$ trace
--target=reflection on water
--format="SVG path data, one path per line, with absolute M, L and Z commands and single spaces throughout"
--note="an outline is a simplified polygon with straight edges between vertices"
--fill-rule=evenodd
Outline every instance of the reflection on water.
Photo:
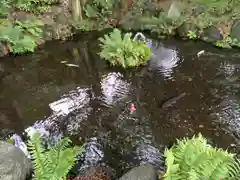
M 49 146 L 54 145 L 62 136 L 70 136 L 76 144 L 84 144 L 85 152 L 78 157 L 80 165 L 77 171 L 84 173 L 86 169 L 97 165 L 108 166 L 116 170 L 116 175 L 119 176 L 130 168 L 140 164 L 151 163 L 163 171 L 163 147 L 170 144 L 177 138 L 188 136 L 200 132 L 214 143 L 223 148 L 227 148 L 233 144 L 237 144 L 236 148 L 230 150 L 237 151 L 240 137 L 239 109 L 239 72 L 236 65 L 239 60 L 239 56 L 230 56 L 213 48 L 208 47 L 208 52 L 213 51 L 214 56 L 208 53 L 198 59 L 196 53 L 203 49 L 203 45 L 169 40 L 165 42 L 153 42 L 152 51 L 154 55 L 146 67 L 133 70 L 126 70 L 115 68 L 109 68 L 97 55 L 97 40 L 85 38 L 62 44 L 54 44 L 55 49 L 59 49 L 58 53 L 51 49 L 52 44 L 46 45 L 47 52 L 39 52 L 35 55 L 8 58 L 4 64 L 5 72 L 9 72 L 2 78 L 2 88 L 0 92 L 0 111 L 4 114 L 0 116 L 1 135 L 3 139 L 5 134 L 9 134 L 37 129 L 43 133 L 43 138 Z M 128 108 L 131 103 L 135 105 L 136 111 L 130 113 Z M 79 68 L 66 66 L 62 61 L 67 61 L 68 64 L 76 64 Z M 16 108 L 12 108 L 15 100 L 18 104 Z M 179 98 L 171 99 L 182 94 L 187 94 Z M 149 71 L 141 76 L 137 74 Z
M 232 76 L 234 73 L 236 69 L 234 64 L 230 64 L 229 62 L 223 62 L 222 64 L 221 62 L 220 69 L 222 69 L 226 77 Z
M 78 88 L 75 90 L 73 90 L 69 92 L 65 95 L 63 95 L 61 99 L 52 103 L 49 104 L 50 108 L 56 113 L 59 115 L 66 115 L 73 111 L 81 108 L 85 105 L 90 101 L 90 97 L 89 96 L 88 91 L 92 91 L 89 89 L 84 89 Z
M 178 66 L 180 62 L 180 58 L 177 50 L 176 47 L 164 47 L 164 45 L 156 45 L 151 48 L 152 53 L 152 57 L 149 63 L 150 65 L 150 67 L 152 67 L 162 74 L 166 78 L 172 78 L 173 68 Z
M 114 73 L 109 73 L 105 76 L 102 77 L 102 81 L 100 82 L 103 96 L 102 101 L 106 103 L 106 105 L 114 106 L 119 101 L 120 101 L 128 96 L 130 88 L 130 84 L 123 80 L 123 75 L 122 77 L 121 73 L 117 73 L 113 72 Z

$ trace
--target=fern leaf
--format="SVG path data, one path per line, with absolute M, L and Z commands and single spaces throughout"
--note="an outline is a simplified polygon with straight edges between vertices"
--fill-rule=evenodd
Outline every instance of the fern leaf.
M 202 135 L 198 135 L 198 137 L 194 137 L 191 139 L 185 138 L 181 140 L 177 140 L 177 144 L 176 144 L 169 150 L 165 151 L 167 171 L 164 179 L 169 179 L 170 177 L 174 180 L 180 179 L 193 180 L 212 180 L 225 179 L 229 177 L 238 176 L 235 174 L 239 174 L 240 166 L 240 162 L 236 160 L 233 166 L 233 160 L 234 154 L 229 153 L 221 149 L 217 149 L 212 147 L 208 145 L 206 139 Z M 174 169 L 174 171 L 170 170 Z
M 32 137 L 28 142 L 28 148 L 30 152 L 32 155 L 33 161 L 33 165 L 35 170 L 34 177 L 35 179 L 39 180 L 44 178 L 45 170 L 45 166 L 48 164 L 47 159 L 44 155 L 44 151 L 45 151 L 43 146 L 42 146 L 40 138 L 40 134 L 38 133 L 34 133 Z
M 229 172 L 228 170 L 229 175 L 228 180 L 239 180 L 240 178 L 240 160 L 238 159 L 234 159 L 230 165 L 229 166 Z

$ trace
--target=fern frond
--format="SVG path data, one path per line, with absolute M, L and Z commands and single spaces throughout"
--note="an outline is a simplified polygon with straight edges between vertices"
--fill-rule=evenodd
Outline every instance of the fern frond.
M 32 156 L 33 160 L 33 164 L 35 171 L 34 175 L 34 179 L 39 179 L 39 180 L 44 178 L 45 171 L 45 167 L 48 163 L 46 156 L 44 156 L 45 149 L 44 148 L 41 143 L 40 134 L 38 133 L 34 133 L 32 137 L 29 139 L 28 143 L 28 147 L 29 151 Z
M 239 180 L 240 178 L 240 160 L 236 158 L 235 158 L 229 166 L 229 172 L 228 170 L 229 175 L 228 180 Z
M 76 158 L 77 154 L 81 153 L 84 150 L 80 147 L 67 147 L 70 145 L 71 141 L 69 138 L 65 138 L 60 140 L 55 146 L 48 151 L 47 152 L 41 144 L 40 134 L 36 132 L 28 142 L 28 144 L 29 150 L 32 155 L 34 166 L 34 179 L 39 180 L 60 180 L 65 179 L 67 174 L 74 164 L 77 159 Z
M 169 179 L 171 176 L 171 180 L 178 180 L 180 176 L 182 180 L 183 179 L 196 180 L 210 180 L 225 179 L 229 177 L 229 168 L 233 161 L 234 154 L 231 154 L 221 149 L 214 148 L 208 144 L 206 139 L 200 134 L 196 137 L 195 135 L 192 139 L 185 138 L 181 140 L 177 140 L 177 144 L 176 144 L 170 149 L 165 151 L 166 162 L 167 170 L 164 179 Z M 239 170 L 233 170 L 234 172 Z

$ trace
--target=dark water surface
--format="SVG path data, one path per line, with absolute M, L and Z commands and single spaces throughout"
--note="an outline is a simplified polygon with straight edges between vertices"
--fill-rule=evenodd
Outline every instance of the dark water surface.
M 225 149 L 229 149 L 234 152 L 239 152 L 240 126 L 240 78 L 239 73 L 240 57 L 237 52 L 220 50 L 205 44 L 172 40 L 167 40 L 160 42 L 155 41 L 153 51 L 154 55 L 148 66 L 132 70 L 124 70 L 110 67 L 98 57 L 98 42 L 95 35 L 91 34 L 66 43 L 54 42 L 49 43 L 33 55 L 5 58 L 1 60 L 1 69 L 0 108 L 0 135 L 3 139 L 12 133 L 20 133 L 37 121 L 44 120 L 50 131 L 49 138 L 59 136 L 59 134 L 71 136 L 76 144 L 85 143 L 86 152 L 79 172 L 90 166 L 105 164 L 113 168 L 118 176 L 130 168 L 140 164 L 150 162 L 158 167 L 162 167 L 162 156 L 163 148 L 170 145 L 177 138 L 188 136 L 201 132 L 212 143 Z M 69 102 L 72 109 L 65 109 L 66 114 L 59 112 L 54 114 L 48 105 L 61 99 L 65 102 Z M 128 108 L 131 103 L 135 105 L 136 111 L 130 114 Z M 205 54 L 197 58 L 196 54 L 201 50 L 205 50 Z M 76 64 L 80 67 L 69 67 L 65 63 Z M 174 100 L 170 99 L 180 96 Z

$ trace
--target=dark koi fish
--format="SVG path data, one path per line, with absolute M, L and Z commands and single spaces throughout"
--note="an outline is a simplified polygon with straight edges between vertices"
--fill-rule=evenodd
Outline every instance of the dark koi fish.
M 182 92 L 179 96 L 175 97 L 172 98 L 168 100 L 163 103 L 162 108 L 166 108 L 172 106 L 174 104 L 180 99 L 186 95 L 185 91 L 183 94 Z

